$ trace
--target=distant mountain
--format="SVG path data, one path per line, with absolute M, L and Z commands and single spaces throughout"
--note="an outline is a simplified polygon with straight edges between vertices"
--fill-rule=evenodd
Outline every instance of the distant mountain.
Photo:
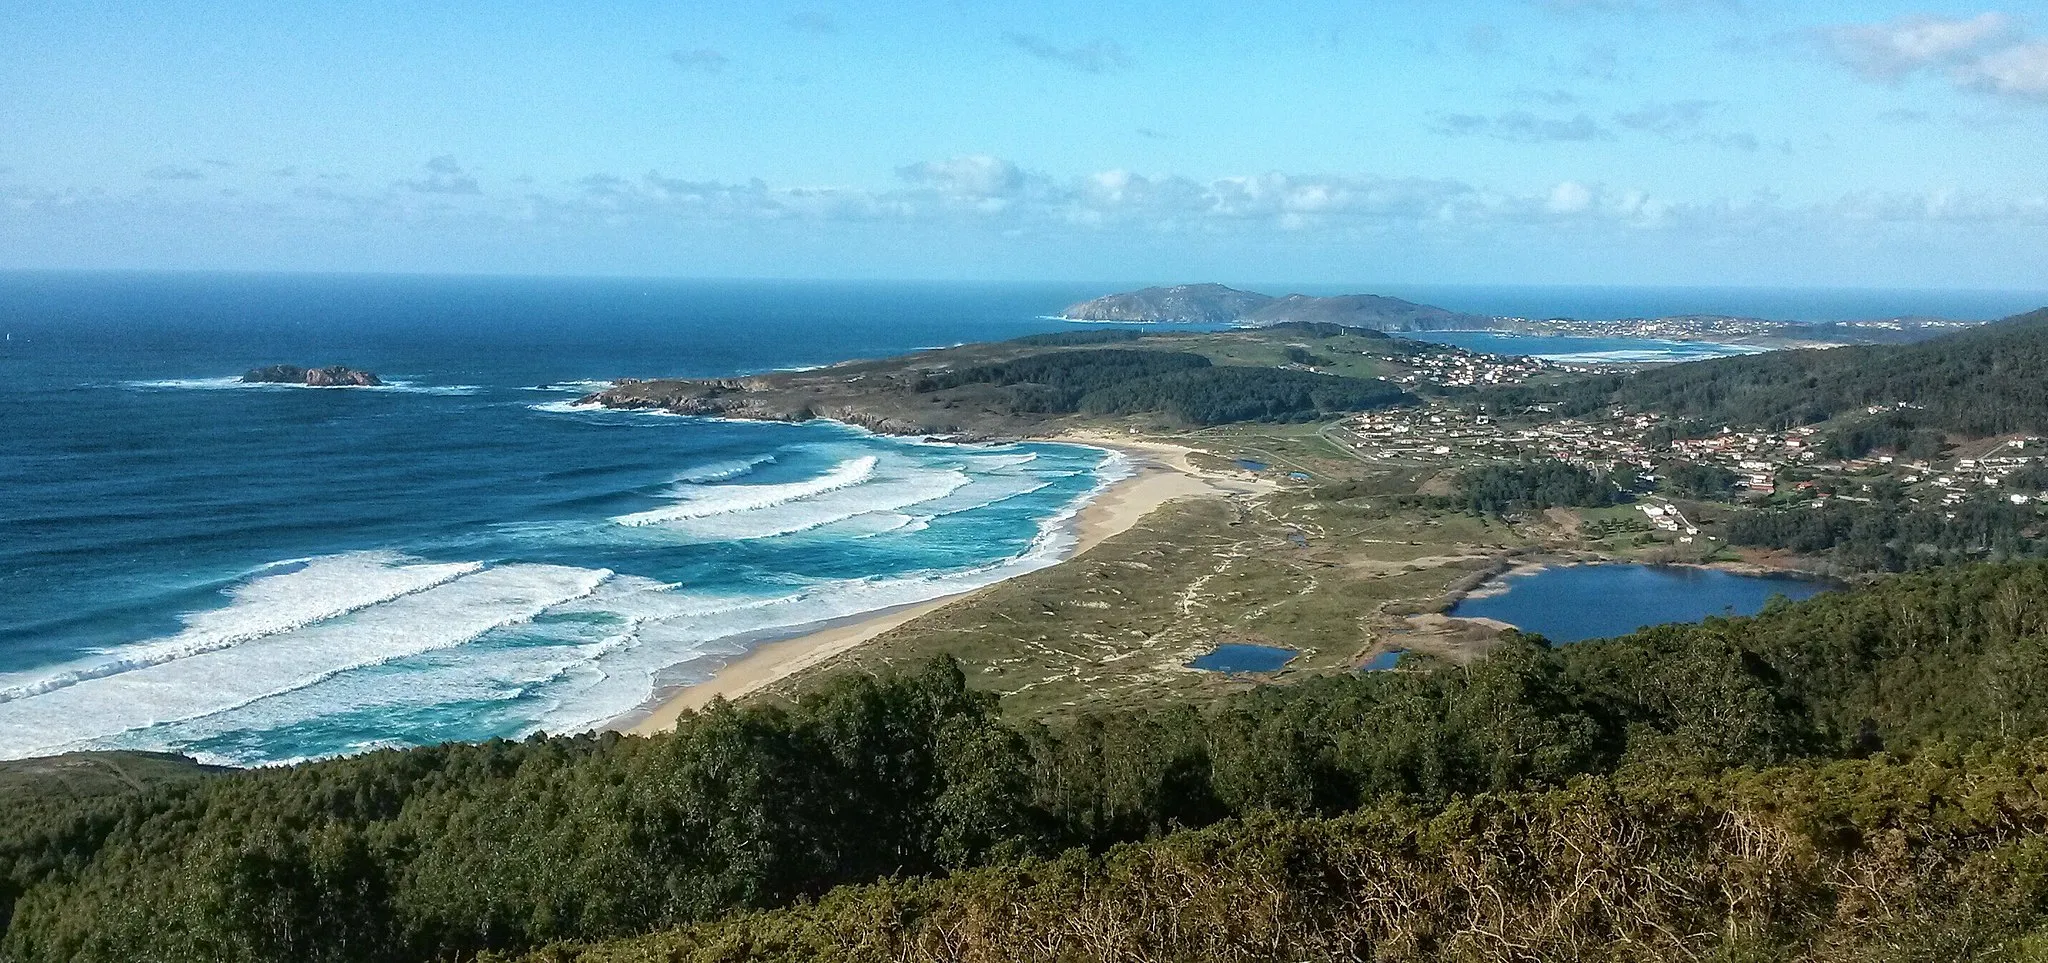
M 1069 306 L 1061 315 L 1068 319 L 1094 321 L 1227 323 L 1243 320 L 1253 311 L 1274 301 L 1272 296 L 1234 289 L 1218 284 L 1206 283 L 1147 288 L 1137 291 L 1111 295 Z
M 1095 321 L 1239 323 L 1260 326 L 1289 322 L 1333 323 L 1382 331 L 1472 330 L 1500 327 L 1495 319 L 1377 295 L 1349 295 L 1322 297 L 1293 294 L 1278 298 L 1216 284 L 1195 284 L 1150 288 L 1102 297 L 1067 307 L 1061 315 L 1069 319 Z
M 1348 295 L 1321 297 L 1292 294 L 1264 304 L 1250 313 L 1244 320 L 1262 325 L 1286 322 L 1325 322 L 1384 331 L 1474 330 L 1498 327 L 1495 319 L 1377 295 Z

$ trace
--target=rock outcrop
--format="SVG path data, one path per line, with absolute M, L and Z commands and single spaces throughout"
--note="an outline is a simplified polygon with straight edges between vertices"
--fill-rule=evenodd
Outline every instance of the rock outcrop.
M 374 373 L 342 366 L 309 369 L 292 365 L 273 365 L 250 370 L 239 379 L 245 383 L 275 383 L 303 385 L 313 387 L 374 387 L 384 384 Z

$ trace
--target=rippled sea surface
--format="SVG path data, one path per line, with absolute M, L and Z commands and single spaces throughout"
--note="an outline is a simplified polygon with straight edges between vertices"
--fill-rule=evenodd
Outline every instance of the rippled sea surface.
M 1102 450 L 1060 445 L 965 446 L 878 437 L 843 426 L 761 424 L 589 410 L 570 403 L 615 376 L 726 374 L 810 365 L 1061 328 L 1039 317 L 1086 293 L 1053 288 L 322 278 L 38 276 L 0 279 L 0 515 L 0 758 L 102 747 L 173 749 L 239 765 L 322 756 L 376 747 L 590 728 L 636 707 L 661 683 L 701 677 L 760 639 L 833 618 L 959 591 L 1057 560 L 1072 510 L 1122 467 Z M 270 363 L 363 366 L 391 383 L 375 390 L 241 385 L 240 371 Z

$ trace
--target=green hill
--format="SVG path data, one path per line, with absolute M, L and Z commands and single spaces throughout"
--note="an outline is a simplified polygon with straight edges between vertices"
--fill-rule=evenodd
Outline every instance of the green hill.
M 1570 411 L 1588 411 L 1609 403 L 1655 411 L 1706 426 L 1735 425 L 1780 428 L 1816 423 L 1847 415 L 1867 415 L 1870 408 L 1886 408 L 1883 430 L 1866 441 L 1889 443 L 1917 429 L 1980 437 L 2011 432 L 2048 433 L 2048 307 L 1916 344 L 1856 346 L 1821 350 L 1782 351 L 1676 365 L 1632 375 L 1597 378 L 1541 392 L 1520 393 L 1520 401 L 1562 401 Z

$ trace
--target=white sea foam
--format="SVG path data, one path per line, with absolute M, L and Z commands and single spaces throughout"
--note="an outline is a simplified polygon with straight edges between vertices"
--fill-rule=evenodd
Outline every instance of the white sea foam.
M 970 484 L 971 479 L 962 472 L 946 471 L 876 479 L 864 484 L 843 486 L 829 491 L 749 510 L 677 519 L 664 525 L 665 530 L 704 540 L 731 541 L 772 537 L 815 529 L 873 513 L 894 512 L 942 498 Z
M 608 570 L 520 564 L 491 568 L 336 618 L 224 648 L 98 678 L 0 704 L 0 758 L 20 758 L 93 745 L 123 732 L 214 715 L 317 684 L 346 671 L 465 644 L 495 629 L 527 621 L 550 608 L 591 593 L 612 576 Z
M 1025 551 L 975 567 L 774 587 L 756 579 L 746 591 L 718 593 L 596 570 L 530 565 L 470 569 L 434 586 L 250 641 L 0 704 L 0 758 L 82 747 L 182 748 L 202 740 L 225 762 L 270 762 L 279 746 L 297 746 L 292 727 L 327 718 L 347 730 L 367 719 L 430 718 L 443 707 L 464 706 L 487 731 L 577 731 L 617 718 L 649 699 L 658 680 L 701 678 L 763 637 L 786 636 L 832 620 L 963 592 L 1054 563 L 1074 546 L 1073 518 L 1088 496 L 1077 496 L 1046 519 Z M 906 452 L 845 458 L 819 477 L 778 485 L 684 484 L 649 534 L 677 531 L 716 537 L 823 525 L 835 539 L 918 531 L 938 512 L 968 511 L 1040 490 L 1079 467 L 1069 453 L 1032 466 L 1025 452 L 983 453 L 968 445 L 960 457 Z M 1107 453 L 1095 467 L 1099 489 L 1130 473 L 1125 458 Z M 367 579 L 427 564 L 388 558 L 362 561 Z M 349 736 L 316 752 L 359 751 L 387 741 L 348 742 Z M 300 572 L 251 579 L 225 611 L 232 611 L 257 584 Z M 696 465 L 683 478 L 723 472 L 730 465 Z M 341 583 L 339 562 L 316 559 Z
M 717 461 L 694 467 L 677 476 L 673 481 L 683 484 L 698 484 L 725 481 L 749 474 L 760 465 L 774 463 L 778 457 L 771 453 L 746 458 Z M 685 494 L 679 490 L 676 494 Z
M 782 484 L 706 486 L 675 505 L 617 517 L 613 520 L 623 525 L 643 526 L 757 510 L 863 483 L 873 476 L 879 460 L 876 456 L 868 455 L 842 461 L 824 475 L 803 481 Z
M 444 584 L 483 568 L 479 563 L 423 563 L 406 561 L 390 553 L 364 552 L 313 559 L 289 573 L 257 577 L 228 591 L 228 606 L 186 615 L 183 630 L 167 638 L 123 646 L 60 665 L 0 675 L 0 704 L 56 690 L 85 681 L 161 664 L 237 645 L 341 616 Z
M 245 382 L 236 376 L 211 378 L 150 380 L 122 382 L 125 387 L 150 390 L 338 390 L 384 392 L 436 395 L 473 395 L 482 390 L 479 385 L 423 385 L 408 381 L 390 381 L 376 386 L 342 386 L 320 387 L 285 382 Z
M 970 467 L 977 471 L 1000 471 L 1006 469 L 1017 468 L 1037 461 L 1040 456 L 1035 452 L 1025 452 L 1023 453 L 973 457 L 969 461 Z
M 582 404 L 577 401 L 569 400 L 559 400 L 555 401 L 534 403 L 526 405 L 528 409 L 541 412 L 560 414 L 579 414 L 605 410 L 594 404 Z
M 604 390 L 612 386 L 614 382 L 597 380 L 578 380 L 574 381 L 553 382 L 543 385 L 529 387 L 523 390 L 550 392 L 568 392 L 586 394 Z
M 612 619 L 578 629 L 579 649 L 560 648 L 542 656 L 523 649 L 485 671 L 490 677 L 531 679 L 548 670 L 553 673 L 545 683 L 526 682 L 526 697 L 547 700 L 526 730 L 580 731 L 622 716 L 651 697 L 658 679 L 701 679 L 763 637 L 785 636 L 834 620 L 961 593 L 1053 564 L 1072 550 L 1075 538 L 1072 520 L 1087 499 L 1083 495 L 1040 523 L 1039 533 L 1022 553 L 961 570 L 931 570 L 894 576 L 817 582 L 790 592 L 766 596 L 702 595 L 680 586 L 621 576 L 584 598 L 552 609 L 549 615 L 606 614 Z M 926 519 L 897 513 L 872 512 L 841 523 L 850 529 L 871 524 L 922 527 Z M 1113 453 L 1104 459 L 1100 467 L 1105 485 L 1129 474 L 1128 461 Z M 460 683 L 452 677 L 437 684 L 451 689 L 435 698 L 448 698 Z M 558 622 L 550 622 L 550 630 L 564 631 Z
M 1004 476 L 993 475 L 975 478 L 975 483 L 943 498 L 919 505 L 919 514 L 929 517 L 936 517 L 976 510 L 1046 489 L 1052 485 L 1053 481 L 1029 475 Z

